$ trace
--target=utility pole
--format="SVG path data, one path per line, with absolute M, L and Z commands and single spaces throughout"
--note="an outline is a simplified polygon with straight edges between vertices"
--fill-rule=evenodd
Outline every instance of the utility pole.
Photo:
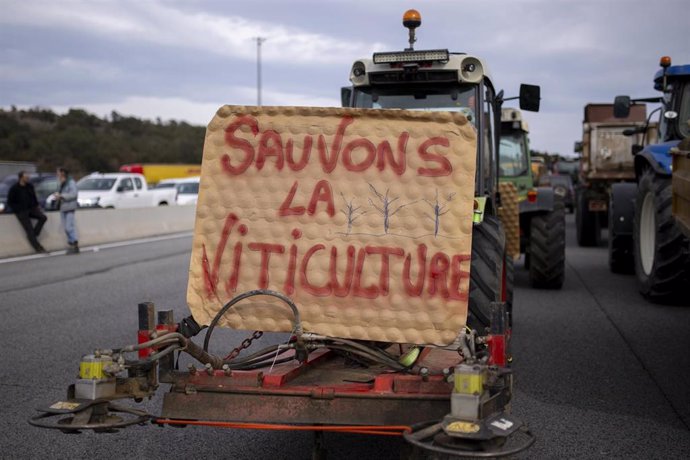
M 262 107 L 261 92 L 261 49 L 262 43 L 268 40 L 264 37 L 260 37 L 258 36 L 254 38 L 257 44 L 257 106 Z

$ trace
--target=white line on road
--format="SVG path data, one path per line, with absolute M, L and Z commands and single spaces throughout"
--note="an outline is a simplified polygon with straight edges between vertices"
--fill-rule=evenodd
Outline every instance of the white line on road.
M 90 246 L 80 248 L 80 252 L 97 252 L 102 249 L 107 249 L 134 245 L 152 242 L 155 242 L 188 237 L 192 236 L 194 232 L 186 232 L 182 233 L 176 233 L 176 234 L 144 238 Z M 65 250 L 58 251 L 52 251 L 46 254 L 34 254 L 25 256 L 21 256 L 3 259 L 0 259 L 0 264 L 37 259 L 41 258 L 64 255 L 68 252 Z

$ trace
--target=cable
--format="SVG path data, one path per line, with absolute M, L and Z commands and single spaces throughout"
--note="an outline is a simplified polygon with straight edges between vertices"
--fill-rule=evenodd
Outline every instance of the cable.
M 274 364 L 280 364 L 292 361 L 294 360 L 294 357 L 288 357 L 290 358 L 285 358 L 277 360 L 274 362 L 270 359 L 260 362 L 255 363 L 250 365 L 243 365 L 235 367 L 233 366 L 229 366 L 234 370 L 252 370 L 262 368 L 267 366 L 272 363 Z
M 243 360 L 224 361 L 224 364 L 230 365 L 231 367 L 236 366 L 241 366 L 255 364 L 259 362 L 269 361 L 273 359 L 274 357 L 279 356 L 291 350 L 290 348 L 285 348 L 276 352 L 278 353 L 267 353 L 261 356 L 256 357 L 251 359 Z M 276 347 L 273 351 L 275 352 L 277 349 Z M 294 359 L 294 357 L 290 357 L 290 359 Z
M 326 348 L 349 352 L 369 359 L 392 368 L 396 370 L 401 371 L 408 369 L 395 361 L 391 362 L 387 360 L 383 359 L 379 356 L 359 349 L 348 345 L 326 344 Z
M 281 344 L 275 344 L 277 345 L 272 345 L 265 348 L 259 351 L 246 356 L 242 357 L 235 358 L 231 360 L 224 360 L 225 363 L 234 362 L 235 363 L 249 361 L 261 357 L 265 355 L 271 354 L 280 348 Z M 288 348 L 285 349 L 288 350 Z
M 334 348 L 330 343 L 337 344 L 338 342 L 342 344 L 341 346 L 350 347 L 362 351 L 368 358 L 387 365 L 396 369 L 403 370 L 407 369 L 406 367 L 400 364 L 396 358 L 384 351 L 376 348 L 369 347 L 358 342 L 346 339 L 338 338 L 333 338 L 317 334 L 307 333 L 303 337 L 310 340 L 321 340 L 325 342 L 327 347 Z M 353 349 L 347 349 L 348 352 L 354 353 Z
M 215 327 L 223 316 L 237 303 L 247 298 L 259 295 L 263 295 L 275 297 L 285 302 L 292 309 L 294 320 L 294 327 L 295 333 L 298 338 L 302 335 L 303 331 L 301 323 L 301 317 L 298 309 L 291 299 L 281 293 L 275 291 L 262 289 L 245 292 L 235 297 L 228 302 L 221 308 L 212 321 L 207 330 L 204 340 L 203 350 L 207 353 L 211 336 Z
M 341 338 L 331 338 L 335 342 L 340 342 L 344 344 L 350 345 L 357 348 L 380 355 L 381 356 L 386 359 L 397 362 L 398 360 L 384 350 L 367 346 L 360 343 L 359 342 Z

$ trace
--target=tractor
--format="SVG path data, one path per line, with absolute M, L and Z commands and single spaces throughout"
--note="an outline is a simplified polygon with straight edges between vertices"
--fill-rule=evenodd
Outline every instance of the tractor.
M 37 426 L 72 433 L 87 430 L 106 432 L 149 421 L 162 426 L 209 426 L 235 429 L 306 430 L 315 432 L 313 458 L 325 458 L 323 432 L 402 436 L 412 458 L 428 455 L 478 457 L 513 455 L 529 447 L 536 439 L 524 423 L 510 412 L 513 391 L 508 320 L 505 236 L 499 219 L 498 154 L 502 92 L 496 92 L 485 62 L 476 56 L 444 50 L 414 50 L 415 30 L 422 24 L 419 12 L 409 9 L 402 18 L 409 31 L 409 47 L 402 51 L 374 53 L 372 58 L 356 60 L 350 71 L 351 88 L 342 90 L 344 108 L 221 106 L 207 129 L 187 294 L 191 316 L 176 323 L 170 312 L 155 310 L 153 303 L 139 303 L 138 344 L 94 351 L 81 359 L 79 377 L 64 399 L 47 407 L 29 422 Z M 162 382 L 170 385 L 159 416 L 122 406 L 116 400 L 150 397 Z M 239 345 L 218 355 L 219 336 L 212 347 L 212 333 L 222 327 L 255 331 Z M 519 100 L 523 110 L 538 110 L 539 87 L 522 85 Z M 256 352 L 247 350 L 266 333 L 282 333 L 277 341 Z M 185 371 L 177 368 L 181 352 L 194 358 Z M 191 339 L 205 329 L 203 347 Z
M 612 209 L 609 221 L 615 223 L 609 230 L 609 239 L 615 241 L 619 234 L 632 234 L 632 253 L 634 257 L 634 267 L 641 293 L 652 302 L 687 302 L 687 284 L 690 279 L 690 242 L 677 223 L 672 210 L 672 176 L 676 175 L 676 171 L 672 171 L 672 149 L 677 148 L 681 140 L 690 135 L 690 65 L 671 65 L 671 57 L 664 56 L 660 60 L 660 70 L 654 75 L 654 88 L 662 93 L 661 97 L 632 99 L 628 96 L 616 96 L 614 103 L 614 115 L 619 118 L 627 118 L 633 106 L 643 103 L 660 103 L 660 107 L 650 113 L 644 126 L 628 130 L 625 134 L 632 135 L 646 132 L 654 113 L 659 112 L 658 133 L 659 142 L 643 146 L 633 144 L 634 166 L 636 184 L 621 184 L 612 193 Z
M 499 214 L 506 230 L 508 252 L 513 258 L 525 253 L 525 266 L 529 271 L 529 279 L 534 288 L 559 289 L 563 286 L 565 271 L 565 209 L 564 198 L 568 190 L 559 187 L 535 186 L 530 165 L 529 132 L 528 125 L 519 110 L 511 108 L 503 108 L 501 115 L 499 175 L 499 188 L 502 205 Z M 509 302 L 509 310 L 513 302 Z

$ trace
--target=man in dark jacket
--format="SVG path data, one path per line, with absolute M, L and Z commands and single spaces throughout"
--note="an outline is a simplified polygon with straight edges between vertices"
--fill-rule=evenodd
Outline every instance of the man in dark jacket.
M 31 245 L 37 253 L 45 253 L 46 251 L 37 239 L 47 219 L 47 218 L 40 209 L 33 185 L 29 181 L 29 175 L 23 171 L 18 173 L 18 182 L 9 189 L 7 204 L 12 209 L 23 228 Z M 33 227 L 31 219 L 37 219 L 37 223 Z

